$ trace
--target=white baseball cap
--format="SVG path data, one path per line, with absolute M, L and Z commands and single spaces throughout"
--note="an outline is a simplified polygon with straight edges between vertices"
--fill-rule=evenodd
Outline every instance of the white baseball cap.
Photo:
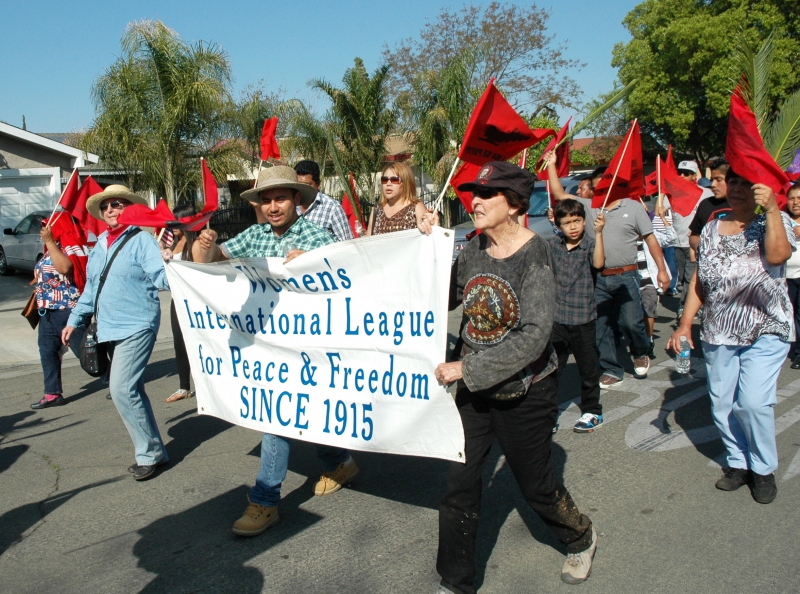
M 681 170 L 690 171 L 695 174 L 699 176 L 699 168 L 696 162 L 692 160 L 688 160 L 684 161 L 681 161 L 677 167 L 677 169 L 680 173 Z

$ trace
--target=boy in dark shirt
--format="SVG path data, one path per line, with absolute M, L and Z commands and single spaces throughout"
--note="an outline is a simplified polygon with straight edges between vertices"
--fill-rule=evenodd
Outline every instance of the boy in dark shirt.
M 730 166 L 725 159 L 720 158 L 711 161 L 709 165 L 711 172 L 711 189 L 714 195 L 701 201 L 697 208 L 696 213 L 690 225 L 690 245 L 693 250 L 697 250 L 702 230 L 706 223 L 712 220 L 725 217 L 731 210 L 727 200 L 727 186 L 725 180 L 725 176 Z
M 603 423 L 599 381 L 598 358 L 595 343 L 597 314 L 594 296 L 596 270 L 603 268 L 605 259 L 602 234 L 605 218 L 600 212 L 594 220 L 595 240 L 585 233 L 586 215 L 584 206 L 576 200 L 567 199 L 559 202 L 554 209 L 554 222 L 564 234 L 547 238 L 553 254 L 554 272 L 557 287 L 555 315 L 552 334 L 552 342 L 558 357 L 557 375 L 559 379 L 566 365 L 570 351 L 574 355 L 581 378 L 581 402 L 580 407 L 582 415 L 574 427 L 574 431 L 590 433 Z

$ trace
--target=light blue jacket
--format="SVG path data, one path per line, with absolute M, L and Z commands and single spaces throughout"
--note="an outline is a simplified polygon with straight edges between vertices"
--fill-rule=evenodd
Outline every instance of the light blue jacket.
M 160 323 L 160 303 L 158 297 L 158 289 L 169 290 L 164 264 L 159 247 L 154 237 L 142 230 L 126 244 L 111 266 L 98 303 L 97 327 L 98 341 L 105 342 L 125 339 L 140 331 L 149 329 L 157 334 Z M 90 254 L 87 265 L 87 281 L 83 292 L 68 321 L 69 326 L 77 327 L 93 313 L 95 298 L 102 272 L 108 260 L 134 227 L 127 230 L 112 244 L 110 254 L 107 245 L 107 232 L 102 233 Z

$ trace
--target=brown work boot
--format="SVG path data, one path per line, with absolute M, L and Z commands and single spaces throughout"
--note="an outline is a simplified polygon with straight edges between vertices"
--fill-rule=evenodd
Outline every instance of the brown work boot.
M 242 536 L 255 536 L 259 535 L 278 522 L 279 518 L 277 507 L 269 507 L 250 502 L 242 517 L 235 522 L 232 528 L 233 533 Z
M 346 461 L 340 464 L 334 471 L 323 473 L 320 480 L 316 483 L 314 491 L 315 496 L 324 496 L 334 493 L 339 490 L 356 476 L 360 472 L 351 456 Z

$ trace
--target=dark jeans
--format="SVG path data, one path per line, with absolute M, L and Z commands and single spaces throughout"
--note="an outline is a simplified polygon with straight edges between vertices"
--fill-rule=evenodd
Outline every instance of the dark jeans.
M 175 352 L 176 363 L 179 377 L 179 389 L 190 391 L 190 365 L 184 339 L 182 333 L 179 323 L 174 302 L 175 301 L 171 301 L 170 312 L 170 317 L 173 336 L 173 341 Z
M 687 247 L 674 247 L 678 270 L 677 276 L 682 283 L 682 291 L 681 306 L 685 303 L 686 297 L 688 292 L 689 284 L 696 269 L 697 263 L 691 261 L 691 250 Z
M 578 510 L 566 488 L 557 482 L 553 474 L 551 455 L 552 432 L 558 411 L 556 396 L 557 384 L 555 373 L 530 386 L 525 397 L 507 401 L 497 401 L 474 395 L 462 387 L 457 393 L 456 402 L 464 427 L 466 464 L 451 463 L 446 492 L 439 505 L 439 540 L 437 570 L 445 581 L 466 594 L 474 594 L 475 546 L 481 502 L 482 471 L 493 442 L 496 437 L 525 498 L 534 510 L 570 552 L 576 553 L 588 549 L 591 543 L 591 520 Z
M 38 327 L 38 343 L 40 356 L 44 377 L 44 394 L 62 394 L 61 356 L 60 351 L 62 347 L 61 336 L 62 330 L 66 327 L 71 309 L 61 310 L 40 310 L 40 321 Z M 75 356 L 79 357 L 81 341 L 85 330 L 77 327 L 70 337 L 69 345 Z
M 618 275 L 608 276 L 597 275 L 595 298 L 597 309 L 596 334 L 596 345 L 599 357 L 600 374 L 608 374 L 618 379 L 624 379 L 623 366 L 618 362 L 614 332 L 616 328 L 627 336 L 630 342 L 630 351 L 634 358 L 645 356 L 651 346 L 643 322 L 643 312 L 639 284 L 640 278 L 637 271 L 630 271 Z
M 800 356 L 800 278 L 796 279 L 786 279 L 787 283 L 789 298 L 793 308 L 794 316 L 795 330 L 798 338 L 792 344 L 789 353 L 789 357 L 793 359 L 798 356 Z
M 673 246 L 668 246 L 666 247 L 662 247 L 663 256 L 671 275 L 671 281 L 667 291 L 671 292 L 675 291 L 678 283 L 678 269 L 676 255 L 676 248 Z
M 596 346 L 596 324 L 594 320 L 580 325 L 566 325 L 554 322 L 551 340 L 558 356 L 558 366 L 557 377 L 559 381 L 566 365 L 570 352 L 574 355 L 581 379 L 581 399 L 580 408 L 582 413 L 602 414 L 602 407 L 600 403 L 600 395 L 598 361 Z

